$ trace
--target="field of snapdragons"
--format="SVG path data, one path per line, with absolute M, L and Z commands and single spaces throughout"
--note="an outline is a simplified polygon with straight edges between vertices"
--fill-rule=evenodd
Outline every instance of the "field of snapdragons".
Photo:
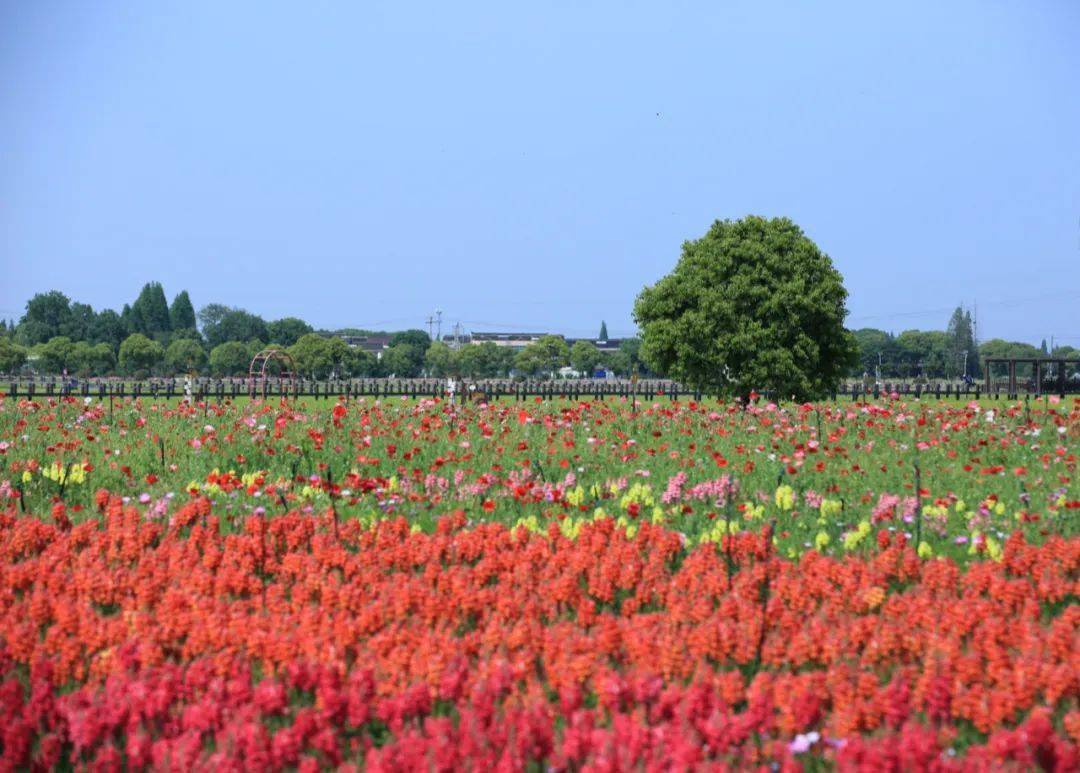
M 441 399 L 210 403 L 0 399 L 0 767 L 354 767 L 360 769 L 683 769 L 708 765 L 864 768 L 1077 768 L 1080 739 L 1080 483 L 1080 399 L 990 404 L 891 400 L 795 405 L 601 401 L 451 405 Z

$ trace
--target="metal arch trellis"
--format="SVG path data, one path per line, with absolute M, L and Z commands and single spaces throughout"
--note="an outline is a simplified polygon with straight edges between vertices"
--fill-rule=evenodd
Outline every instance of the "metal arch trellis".
M 267 370 L 270 363 L 275 360 L 282 363 L 283 371 L 276 376 L 283 382 L 288 382 L 290 388 L 295 387 L 296 381 L 296 370 L 295 363 L 291 355 L 286 350 L 275 348 L 264 348 L 254 355 L 249 366 L 248 383 L 248 392 L 253 395 L 260 389 L 265 390 L 268 375 Z

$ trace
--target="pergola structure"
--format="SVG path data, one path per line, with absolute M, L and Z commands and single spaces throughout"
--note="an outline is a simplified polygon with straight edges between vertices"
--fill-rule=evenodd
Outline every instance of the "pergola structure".
M 986 358 L 984 362 L 985 388 L 988 394 L 991 390 L 991 366 L 997 364 L 1004 364 L 1008 366 L 1008 393 L 1010 397 L 1018 394 L 1016 371 L 1017 364 L 1030 364 L 1033 368 L 1035 394 L 1042 394 L 1044 366 L 1057 366 L 1055 383 L 1060 394 L 1065 394 L 1067 386 L 1067 366 L 1080 366 L 1080 359 L 1071 358 L 1049 357 L 1046 358 Z
M 267 370 L 270 363 L 276 360 L 282 364 L 283 370 L 276 376 L 280 379 L 289 381 L 291 385 L 296 382 L 295 363 L 291 355 L 283 349 L 267 348 L 258 352 L 253 358 L 249 366 L 248 385 L 249 394 L 255 395 L 258 387 L 265 389 L 267 377 L 271 375 Z

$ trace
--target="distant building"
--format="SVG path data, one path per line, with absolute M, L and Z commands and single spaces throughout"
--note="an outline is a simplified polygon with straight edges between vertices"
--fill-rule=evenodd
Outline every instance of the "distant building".
M 611 338 L 607 339 L 585 338 L 565 338 L 567 345 L 571 347 L 578 341 L 585 341 L 592 344 L 602 352 L 617 352 L 625 339 L 619 339 Z
M 531 333 L 517 332 L 507 333 L 473 332 L 468 336 L 472 344 L 478 344 L 490 341 L 499 346 L 507 347 L 516 350 L 520 350 L 532 343 L 547 335 L 555 335 L 562 339 L 561 335 L 545 333 Z
M 358 348 L 373 355 L 378 359 L 381 359 L 383 351 L 389 347 L 391 336 L 384 334 L 373 334 L 371 335 L 345 335 L 339 336 L 346 344 L 352 348 Z

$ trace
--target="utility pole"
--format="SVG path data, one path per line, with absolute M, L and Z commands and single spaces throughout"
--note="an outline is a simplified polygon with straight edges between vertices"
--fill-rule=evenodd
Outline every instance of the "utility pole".
M 436 309 L 435 313 L 436 317 L 437 325 L 437 336 L 436 340 L 441 340 L 441 325 L 442 313 L 443 313 L 440 309 Z
M 434 319 L 431 315 L 425 320 L 428 327 L 429 339 L 433 336 L 433 329 Z

